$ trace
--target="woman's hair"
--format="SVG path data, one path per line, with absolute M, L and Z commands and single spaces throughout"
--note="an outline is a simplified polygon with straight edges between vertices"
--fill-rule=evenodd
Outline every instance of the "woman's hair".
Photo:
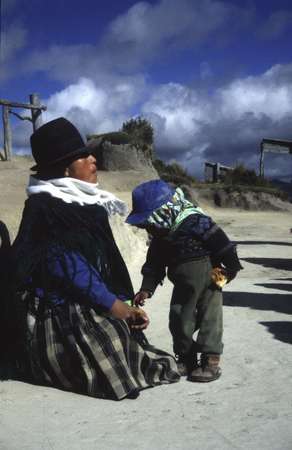
M 38 179 L 45 180 L 60 178 L 61 178 L 65 177 L 65 173 L 66 169 L 70 163 L 70 161 L 68 164 L 68 160 L 66 160 L 45 168 L 40 168 L 36 173 L 34 176 Z
M 38 179 L 45 180 L 60 178 L 65 177 L 65 172 L 69 165 L 77 159 L 81 157 L 85 157 L 90 154 L 94 154 L 96 161 L 96 165 L 99 170 L 102 170 L 102 166 L 103 162 L 102 153 L 100 152 L 95 153 L 89 149 L 88 154 L 84 153 L 72 156 L 71 157 L 54 164 L 54 165 L 43 168 L 38 169 L 34 177 Z

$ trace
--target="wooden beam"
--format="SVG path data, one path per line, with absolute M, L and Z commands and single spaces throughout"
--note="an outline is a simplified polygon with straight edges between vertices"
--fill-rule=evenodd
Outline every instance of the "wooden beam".
M 267 138 L 263 138 L 262 141 L 263 144 L 269 143 L 267 144 L 273 144 L 277 145 L 284 146 L 292 147 L 292 142 L 291 140 L 275 139 Z
M 38 94 L 35 93 L 30 95 L 30 100 L 31 104 L 37 107 L 37 109 L 32 109 L 31 111 L 32 123 L 33 127 L 33 131 L 35 131 L 43 124 L 42 115 L 42 111 L 40 107 L 40 100 Z
M 3 118 L 4 139 L 4 156 L 6 161 L 10 161 L 11 159 L 11 150 L 12 144 L 11 146 L 12 140 L 11 131 L 10 127 L 9 118 L 9 107 L 7 106 L 3 106 L 3 114 L 2 118 Z
M 5 161 L 5 157 L 3 151 L 4 153 L 4 149 L 0 148 L 0 159 L 1 161 Z
M 290 140 L 285 140 L 275 139 L 265 138 L 261 140 L 260 149 L 260 162 L 259 175 L 264 178 L 264 153 L 271 152 L 271 153 L 286 154 L 292 154 L 292 141 Z
M 12 107 L 16 108 L 20 108 L 34 110 L 40 110 L 44 111 L 47 110 L 47 107 L 43 105 L 40 105 L 38 106 L 34 104 L 28 104 L 24 103 L 12 102 L 2 99 L 0 99 L 0 105 Z
M 259 175 L 260 177 L 264 177 L 264 155 L 263 146 L 263 142 L 261 142 L 260 151 L 260 160 Z
M 261 143 L 261 145 L 262 151 L 266 152 L 283 153 L 292 153 L 292 141 L 285 140 L 271 139 L 264 138 Z

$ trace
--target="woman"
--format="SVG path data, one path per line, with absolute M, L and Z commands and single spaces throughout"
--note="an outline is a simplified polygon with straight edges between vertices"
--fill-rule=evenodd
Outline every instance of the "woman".
M 27 190 L 28 194 L 18 235 L 13 245 L 13 255 L 14 285 L 22 296 L 25 307 L 27 322 L 26 354 L 33 381 L 44 384 L 96 397 L 118 399 L 137 397 L 141 389 L 159 384 L 177 381 L 179 377 L 175 363 L 171 356 L 154 348 L 148 344 L 141 330 L 148 326 L 149 321 L 145 312 L 126 303 L 134 297 L 131 281 L 126 266 L 116 245 L 108 220 L 108 211 L 119 211 L 123 205 L 115 196 L 97 188 L 97 174 L 96 159 L 89 151 L 76 128 L 63 117 L 44 124 L 31 137 L 32 153 L 37 164 L 31 169 L 36 171 L 36 176 L 31 178 Z

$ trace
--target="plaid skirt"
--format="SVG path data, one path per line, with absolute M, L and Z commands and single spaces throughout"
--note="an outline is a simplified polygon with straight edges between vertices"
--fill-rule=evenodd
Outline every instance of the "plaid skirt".
M 140 390 L 162 384 L 176 382 L 180 378 L 174 358 L 166 352 L 157 349 L 149 344 L 142 332 L 132 332 L 125 321 L 116 319 L 97 313 L 94 309 L 75 303 L 69 303 L 64 305 L 51 307 L 35 299 L 33 304 L 29 302 L 27 314 L 27 354 L 30 366 L 33 382 L 95 397 L 119 400 L 127 397 L 134 398 L 138 396 Z

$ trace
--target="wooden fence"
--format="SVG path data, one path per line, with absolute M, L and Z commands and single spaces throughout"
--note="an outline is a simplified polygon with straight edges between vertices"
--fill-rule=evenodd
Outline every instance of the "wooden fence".
M 225 166 L 218 163 L 205 162 L 205 181 L 215 183 L 219 182 L 223 180 L 227 172 L 231 171 L 232 169 L 231 167 Z
M 13 102 L 6 100 L 0 99 L 0 105 L 2 105 L 3 134 L 4 138 L 4 145 L 2 151 L 0 149 L 0 159 L 4 161 L 10 161 L 12 154 L 12 134 L 10 125 L 9 114 L 13 114 L 14 115 L 21 120 L 28 120 L 32 122 L 33 132 L 42 125 L 42 111 L 46 111 L 46 106 L 40 104 L 39 96 L 36 94 L 29 95 L 30 103 L 23 103 Z M 11 109 L 13 108 L 27 109 L 31 111 L 31 116 L 22 116 Z
M 264 138 L 261 142 L 260 151 L 260 164 L 259 173 L 261 177 L 264 177 L 264 153 L 269 152 L 281 154 L 292 154 L 292 141 L 275 139 Z

